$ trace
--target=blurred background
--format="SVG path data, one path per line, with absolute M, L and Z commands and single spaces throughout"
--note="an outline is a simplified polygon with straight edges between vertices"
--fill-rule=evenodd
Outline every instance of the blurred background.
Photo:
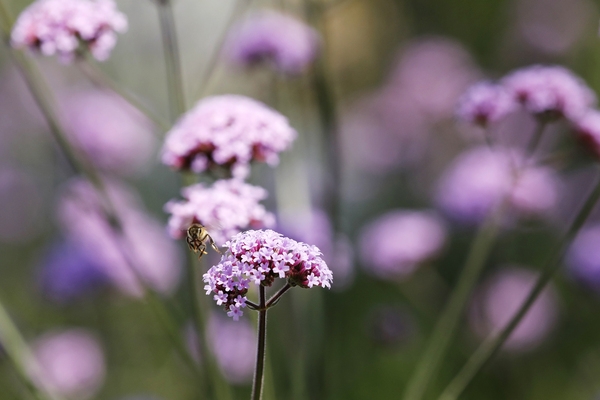
M 227 50 L 232 39 L 226 34 L 232 14 L 237 14 L 234 26 L 259 9 L 277 10 L 306 21 L 306 8 L 302 0 L 254 1 L 244 10 L 232 0 L 174 1 L 188 107 L 205 95 L 238 93 L 258 99 L 286 115 L 299 136 L 276 168 L 255 164 L 249 181 L 269 190 L 266 208 L 276 214 L 280 232 L 321 247 L 335 276 L 332 291 L 294 289 L 270 312 L 265 399 L 335 399 L 398 398 L 403 392 L 463 263 L 489 192 L 473 192 L 457 183 L 480 168 L 493 170 L 480 179 L 501 176 L 502 163 L 486 152 L 481 131 L 455 120 L 457 100 L 471 84 L 483 79 L 497 79 L 516 68 L 532 64 L 561 64 L 575 71 L 596 93 L 600 88 L 599 1 L 583 0 L 330 0 L 319 21 L 317 42 L 335 108 L 338 148 L 332 153 L 327 148 L 331 125 L 322 129 L 321 98 L 312 63 L 290 73 L 267 63 L 242 67 Z M 199 398 L 196 379 L 177 355 L 116 255 L 103 248 L 101 228 L 73 198 L 90 189 L 74 176 L 5 47 L 0 48 L 0 299 L 51 376 L 33 378 L 40 385 L 64 387 L 68 399 L 173 400 Z M 76 64 L 63 64 L 54 57 L 35 56 L 35 61 L 52 87 L 62 120 L 74 143 L 108 176 L 138 256 L 148 261 L 147 278 L 166 299 L 191 314 L 186 272 L 187 246 L 167 237 L 164 203 L 180 196 L 182 177 L 159 162 L 164 132 L 113 93 L 95 87 Z M 598 215 L 593 218 L 563 268 L 492 363 L 481 372 L 461 399 L 600 399 L 600 267 Z M 537 173 L 533 193 L 523 194 L 524 217 L 512 215 L 492 251 L 461 327 L 426 398 L 435 398 L 487 334 L 505 323 L 526 295 L 545 257 L 593 181 L 593 163 L 581 154 Z M 110 58 L 98 66 L 108 77 L 132 93 L 163 121 L 170 115 L 157 10 L 152 1 L 117 0 L 117 5 L 130 21 L 128 31 L 120 35 Z M 222 373 L 234 388 L 233 398 L 248 398 L 254 361 L 255 334 L 251 318 L 234 323 L 216 306 L 206 333 Z M 514 146 L 525 144 L 533 129 L 533 121 L 518 113 L 495 127 L 499 142 Z M 0 353 L 0 399 L 22 399 L 26 392 L 5 355 Z M 334 222 L 326 212 L 331 191 L 330 163 L 339 165 L 340 215 Z M 560 135 L 567 127 L 557 124 L 542 144 L 542 148 L 570 148 Z M 179 318 L 180 330 L 200 363 L 187 318 Z M 15 16 L 30 3 L 11 0 L 9 6 Z M 204 269 L 217 261 L 213 254 L 205 258 Z

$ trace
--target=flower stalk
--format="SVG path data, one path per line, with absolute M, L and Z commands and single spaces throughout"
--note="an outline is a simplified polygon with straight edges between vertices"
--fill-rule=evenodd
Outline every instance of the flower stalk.
M 259 285 L 259 304 L 258 327 L 257 355 L 254 376 L 251 400 L 260 400 L 262 396 L 262 390 L 264 378 L 264 368 L 266 352 L 266 329 L 267 313 L 266 290 L 263 285 Z

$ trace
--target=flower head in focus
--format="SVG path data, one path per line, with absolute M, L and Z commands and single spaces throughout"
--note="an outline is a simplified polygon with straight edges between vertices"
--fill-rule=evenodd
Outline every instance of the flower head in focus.
M 165 206 L 165 210 L 171 214 L 168 224 L 168 231 L 172 238 L 179 239 L 185 237 L 187 229 L 195 223 L 208 227 L 211 235 L 217 244 L 221 245 L 241 231 L 248 228 L 255 228 L 269 227 L 274 224 L 274 216 L 265 209 L 259 202 L 267 197 L 268 193 L 265 189 L 248 184 L 238 179 L 217 180 L 212 186 L 208 187 L 200 183 L 182 189 L 183 201 L 170 201 Z
M 58 219 L 65 236 L 72 242 L 90 254 L 115 286 L 125 293 L 132 296 L 140 296 L 142 292 L 138 276 L 142 277 L 147 285 L 159 292 L 167 294 L 173 292 L 179 282 L 182 259 L 178 246 L 167 235 L 162 224 L 145 213 L 138 199 L 130 189 L 113 181 L 105 181 L 107 193 L 120 219 L 124 234 L 118 235 L 106 219 L 104 212 L 104 199 L 90 183 L 81 179 L 74 179 L 66 184 L 59 199 Z
M 271 230 L 253 230 L 237 234 L 224 245 L 229 249 L 221 258 L 220 263 L 210 268 L 208 272 L 203 275 L 207 294 L 212 294 L 217 304 L 225 307 L 228 315 L 236 320 L 244 313 L 240 310 L 246 306 L 246 296 L 250 283 L 265 286 L 271 286 L 276 278 L 285 278 L 290 286 L 299 286 L 303 288 L 311 288 L 315 285 L 330 289 L 333 277 L 331 272 L 321 257 L 321 252 L 317 247 L 293 240 Z
M 487 82 L 481 82 L 473 86 L 460 98 L 457 113 L 459 118 L 468 122 L 485 127 L 490 123 L 496 122 L 515 109 L 517 104 L 505 89 L 501 86 Z
M 469 322 L 476 334 L 485 338 L 502 330 L 515 314 L 528 295 L 535 283 L 537 276 L 535 272 L 523 268 L 511 267 L 500 271 L 488 279 L 477 291 L 473 299 L 469 316 Z M 530 309 L 513 332 L 504 345 L 504 350 L 515 351 L 523 351 L 535 347 L 548 335 L 557 322 L 558 306 L 555 292 L 552 286 L 548 286 L 539 296 Z
M 82 48 L 90 52 L 97 60 L 102 61 L 106 60 L 116 43 L 116 34 L 124 32 L 127 28 L 127 20 L 124 14 L 117 11 L 114 0 L 37 0 L 23 11 L 18 18 L 11 33 L 11 43 L 14 48 L 27 48 L 38 51 L 47 56 L 58 54 L 62 61 L 72 61 L 78 51 Z
M 458 157 L 444 174 L 439 183 L 436 198 L 439 207 L 455 220 L 467 223 L 477 223 L 482 221 L 495 206 L 505 199 L 514 211 L 520 216 L 534 216 L 543 215 L 554 209 L 558 200 L 558 178 L 550 168 L 542 167 L 521 167 L 524 162 L 524 156 L 515 151 L 503 150 L 499 148 L 492 150 L 486 147 L 479 147 L 467 151 Z
M 149 121 L 137 110 L 117 96 L 101 91 L 88 91 L 69 95 L 64 102 L 64 114 L 67 131 L 75 144 L 95 166 L 102 170 L 123 175 L 131 175 L 143 171 L 149 164 L 155 153 L 156 141 L 151 129 Z
M 537 116 L 545 119 L 552 120 L 563 117 L 571 121 L 581 116 L 596 104 L 596 97 L 593 91 L 577 76 L 569 70 L 560 66 L 547 66 L 535 65 L 514 71 L 503 79 L 501 83 L 511 94 L 513 98 L 522 104 L 526 110 Z
M 26 361 L 27 370 L 34 383 L 47 392 L 64 397 L 82 399 L 90 398 L 96 393 L 104 381 L 105 371 L 105 365 L 104 356 L 100 345 L 93 334 L 83 329 L 68 329 L 70 330 L 50 332 L 39 338 L 31 345 L 33 358 Z
M 301 73 L 316 57 L 319 45 L 319 37 L 315 30 L 301 21 L 291 16 L 273 11 L 261 11 L 250 16 L 232 28 L 225 45 L 225 54 L 233 63 L 243 66 L 250 66 L 263 61 L 269 62 L 279 71 L 283 73 L 293 75 Z
M 297 134 L 284 116 L 253 99 L 237 95 L 222 95 L 203 99 L 178 122 L 167 134 L 162 152 L 162 163 L 179 170 L 190 170 L 197 173 L 210 171 L 217 166 L 231 171 L 234 177 L 245 178 L 249 172 L 249 165 L 252 161 L 263 162 L 273 165 L 279 162 L 278 153 L 289 148 Z
M 363 265 L 375 274 L 384 278 L 403 278 L 409 275 L 421 264 L 439 253 L 446 241 L 446 230 L 442 221 L 431 212 L 421 211 L 396 210 L 387 213 L 368 224 L 360 233 L 360 253 Z

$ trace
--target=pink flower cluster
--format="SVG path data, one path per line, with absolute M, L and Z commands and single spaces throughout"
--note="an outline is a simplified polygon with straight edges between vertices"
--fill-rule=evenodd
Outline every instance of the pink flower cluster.
M 187 229 L 194 223 L 200 223 L 208 228 L 212 238 L 220 245 L 242 230 L 249 227 L 254 228 L 271 227 L 274 223 L 274 216 L 263 207 L 259 202 L 267 197 L 267 190 L 251 185 L 237 179 L 216 181 L 212 186 L 208 187 L 201 183 L 184 188 L 182 194 L 185 200 L 181 201 L 170 201 L 165 206 L 165 211 L 171 214 L 168 224 L 169 233 L 173 238 L 178 239 L 185 237 Z
M 243 313 L 241 309 L 246 306 L 247 294 L 250 283 L 254 282 L 256 285 L 271 286 L 275 278 L 286 278 L 289 285 L 310 288 L 316 285 L 330 289 L 333 277 L 332 273 L 321 257 L 321 251 L 315 246 L 311 246 L 285 237 L 271 230 L 252 230 L 238 234 L 225 244 L 228 249 L 218 264 L 209 269 L 203 276 L 207 294 L 213 293 L 214 300 L 228 310 L 227 315 L 237 320 Z
M 573 123 L 596 105 L 596 97 L 592 90 L 577 76 L 569 70 L 560 66 L 549 66 L 535 65 L 514 71 L 505 77 L 496 85 L 486 82 L 475 85 L 464 95 L 458 110 L 458 117 L 464 120 L 484 126 L 488 123 L 498 120 L 515 109 L 514 104 L 521 104 L 525 110 L 540 118 L 547 120 L 553 120 L 564 117 Z
M 303 22 L 293 17 L 273 11 L 262 11 L 252 15 L 234 27 L 230 33 L 225 46 L 225 53 L 232 62 L 244 66 L 250 66 L 262 61 L 270 61 L 276 69 L 287 74 L 299 74 L 315 59 L 319 45 L 319 38 L 317 32 Z
M 58 54 L 63 61 L 68 62 L 72 60 L 80 46 L 90 51 L 97 60 L 102 61 L 107 59 L 116 42 L 116 32 L 123 33 L 127 28 L 127 18 L 117 10 L 113 0 L 38 0 L 24 10 L 17 20 L 12 31 L 11 38 L 12 46 L 16 48 L 28 48 L 41 51 L 44 55 L 51 55 Z
M 240 95 L 222 95 L 203 99 L 191 110 L 168 132 L 162 152 L 162 162 L 175 169 L 192 171 L 198 173 L 210 171 L 218 166 L 230 171 L 235 177 L 244 178 L 249 174 L 249 165 L 252 161 L 265 162 L 273 166 L 279 162 L 278 153 L 288 148 L 296 136 L 296 132 L 290 125 L 284 116 L 255 100 Z

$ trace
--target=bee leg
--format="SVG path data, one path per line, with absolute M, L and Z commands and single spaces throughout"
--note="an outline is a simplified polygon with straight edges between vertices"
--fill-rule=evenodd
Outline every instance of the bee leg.
M 212 237 L 208 236 L 209 241 L 211 246 L 217 253 L 222 254 L 218 247 L 216 245 Z
M 186 237 L 186 241 L 188 245 L 189 249 L 195 252 L 197 252 L 197 250 L 193 244 L 193 240 L 189 237 Z

